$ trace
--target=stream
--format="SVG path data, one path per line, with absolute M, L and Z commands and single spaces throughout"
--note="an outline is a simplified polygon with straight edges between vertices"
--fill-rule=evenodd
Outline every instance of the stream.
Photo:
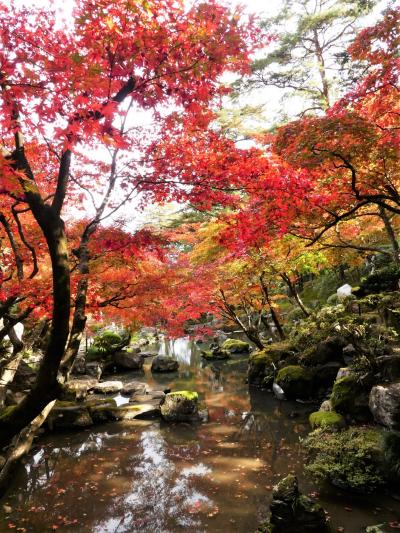
M 291 472 L 298 476 L 301 492 L 315 495 L 331 517 L 332 531 L 351 533 L 364 532 L 366 526 L 400 520 L 400 504 L 388 496 L 361 497 L 345 494 L 331 487 L 320 487 L 305 475 L 303 469 L 304 459 L 299 441 L 309 431 L 308 414 L 315 409 L 315 405 L 277 401 L 271 393 L 248 388 L 245 382 L 247 356 L 234 356 L 228 362 L 209 364 L 202 363 L 198 346 L 187 338 L 171 342 L 166 341 L 159 348 L 159 353 L 173 355 L 180 363 L 180 372 L 163 375 L 150 373 L 150 359 L 145 362 L 145 374 L 131 373 L 116 375 L 116 379 L 146 381 L 155 389 L 196 390 L 209 411 L 209 422 L 197 425 L 182 424 L 168 425 L 158 420 L 110 423 L 73 433 L 51 433 L 43 436 L 16 473 L 14 481 L 0 507 L 0 531 L 37 532 L 57 531 L 62 532 L 128 533 L 225 532 L 253 533 L 268 514 L 273 484 Z M 5 517 L 4 504 L 12 509 Z

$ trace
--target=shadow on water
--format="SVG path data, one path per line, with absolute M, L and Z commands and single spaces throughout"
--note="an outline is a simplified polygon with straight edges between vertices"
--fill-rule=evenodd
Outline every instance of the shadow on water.
M 110 424 L 75 433 L 51 434 L 44 436 L 20 469 L 4 502 L 13 509 L 7 518 L 0 516 L 0 531 L 41 532 L 55 530 L 65 532 L 123 533 L 228 532 L 252 533 L 267 515 L 273 484 L 290 472 L 297 473 L 304 493 L 320 490 L 320 500 L 332 517 L 333 532 L 340 526 L 347 533 L 358 533 L 365 530 L 365 526 L 398 519 L 399 504 L 386 497 L 354 499 L 329 489 L 319 490 L 303 473 L 304 459 L 299 441 L 308 431 L 307 417 L 315 406 L 277 401 L 270 393 L 249 389 L 245 382 L 247 358 L 237 356 L 224 363 L 203 364 L 197 345 L 186 338 L 171 342 L 166 341 L 159 346 L 159 353 L 174 356 L 182 363 L 179 372 L 168 375 L 151 375 L 150 360 L 146 362 L 145 379 L 153 388 L 196 389 L 209 411 L 209 422 L 195 426 L 186 424 L 168 425 L 158 421 L 138 421 Z M 138 377 L 133 373 L 117 377 L 127 381 Z

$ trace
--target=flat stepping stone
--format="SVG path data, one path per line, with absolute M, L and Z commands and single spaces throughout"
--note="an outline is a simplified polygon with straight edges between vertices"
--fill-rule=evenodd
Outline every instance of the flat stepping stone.
M 122 381 L 105 381 L 107 382 L 97 383 L 93 388 L 93 390 L 98 393 L 106 394 L 115 393 L 121 392 L 123 388 L 123 384 Z
M 160 408 L 158 404 L 155 404 L 154 399 L 152 402 L 124 405 L 116 408 L 111 411 L 116 420 L 123 420 L 146 419 L 152 419 L 160 416 Z
M 157 397 L 158 396 L 155 397 L 150 394 L 143 395 L 135 394 L 130 399 L 129 403 L 150 403 L 159 406 L 163 398 Z
M 148 385 L 145 383 L 136 381 L 133 381 L 126 383 L 123 385 L 122 394 L 125 395 L 130 395 L 136 393 L 140 394 L 144 394 L 146 393 L 148 389 Z

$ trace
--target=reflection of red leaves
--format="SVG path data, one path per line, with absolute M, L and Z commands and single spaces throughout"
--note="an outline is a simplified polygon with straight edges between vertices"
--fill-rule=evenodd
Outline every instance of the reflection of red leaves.
M 197 501 L 195 501 L 193 505 L 188 509 L 188 512 L 191 514 L 199 513 L 201 510 L 201 503 L 198 499 Z
M 8 527 L 9 529 L 13 529 L 16 528 L 16 525 L 10 522 L 9 524 L 8 522 Z
M 400 523 L 397 521 L 391 521 L 393 522 L 389 522 L 389 524 L 388 524 L 390 528 L 395 529 L 400 529 Z

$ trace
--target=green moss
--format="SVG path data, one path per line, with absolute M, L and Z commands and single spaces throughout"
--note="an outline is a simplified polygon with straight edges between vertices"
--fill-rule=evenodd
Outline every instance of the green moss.
M 201 355 L 205 360 L 210 361 L 225 360 L 230 358 L 230 354 L 229 352 L 225 350 L 219 349 L 218 351 L 204 350 L 201 353 Z
M 336 381 L 333 386 L 332 393 L 330 398 L 333 409 L 342 414 L 350 414 L 354 411 L 356 398 L 361 391 L 361 388 L 357 380 L 356 376 L 350 375 L 351 376 L 346 376 Z
M 251 354 L 249 359 L 249 363 L 252 364 L 257 365 L 266 364 L 270 364 L 273 362 L 271 357 L 267 351 L 268 350 L 259 350 L 261 351 L 256 351 Z
M 305 469 L 320 480 L 327 480 L 342 488 L 362 492 L 372 492 L 378 487 L 384 484 L 386 480 L 382 465 L 383 457 L 381 432 L 364 428 L 353 427 L 339 432 L 329 432 L 323 429 L 318 429 L 311 433 L 303 443 L 311 455 L 311 460 Z
M 221 346 L 222 350 L 225 350 L 231 353 L 249 352 L 250 347 L 249 343 L 236 339 L 227 339 Z
M 190 401 L 198 401 L 198 393 L 193 391 L 176 391 L 168 394 L 168 396 L 180 396 Z
M 309 398 L 312 394 L 312 383 L 314 375 L 313 371 L 297 365 L 289 365 L 280 370 L 276 378 L 276 382 L 283 390 L 288 399 L 298 399 L 296 398 L 304 399 Z
M 335 431 L 340 429 L 345 426 L 345 421 L 342 415 L 332 411 L 328 412 L 319 411 L 311 413 L 309 417 L 309 421 L 312 429 L 321 428 L 330 429 Z
M 291 365 L 281 369 L 278 373 L 277 378 L 277 383 L 282 383 L 289 380 L 297 380 L 301 379 L 308 380 L 310 376 L 309 371 L 305 368 L 298 365 Z

